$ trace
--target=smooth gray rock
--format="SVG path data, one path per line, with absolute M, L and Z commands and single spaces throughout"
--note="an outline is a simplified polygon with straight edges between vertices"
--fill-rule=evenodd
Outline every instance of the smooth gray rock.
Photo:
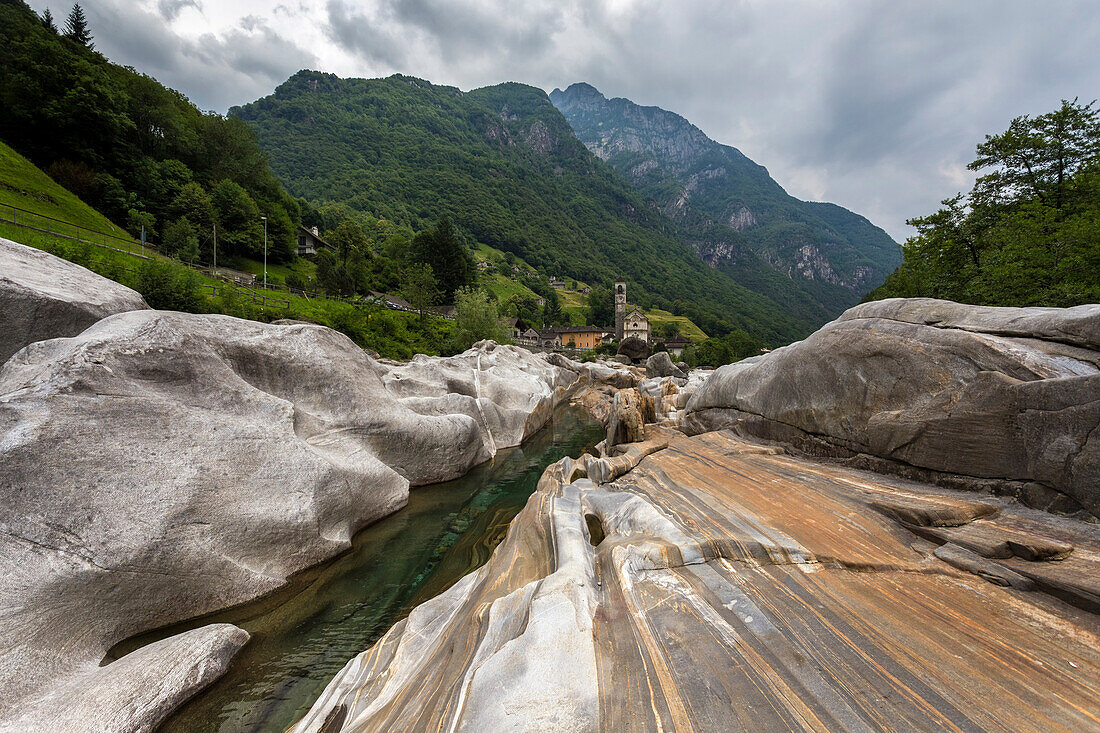
M 409 486 L 451 479 L 540 426 L 576 376 L 521 350 L 483 344 L 453 359 L 424 359 L 396 369 L 380 365 L 339 332 L 313 325 L 268 325 L 227 317 L 144 310 L 109 316 L 72 338 L 33 342 L 0 368 L 0 562 L 5 570 L 0 599 L 4 622 L 0 627 L 0 730 L 146 730 L 221 671 L 245 632 L 227 626 L 204 637 L 174 637 L 99 668 L 107 649 L 134 634 L 255 598 L 282 585 L 289 575 L 346 550 L 355 531 L 406 504 Z
M 692 433 L 727 427 L 757 437 L 835 447 L 840 455 L 869 454 L 934 472 L 1014 482 L 1034 482 L 1067 495 L 1094 515 L 1100 515 L 1100 363 L 1100 304 L 1067 308 L 986 308 L 925 299 L 896 299 L 857 306 L 801 342 L 718 369 L 688 402 L 684 425 Z
M 485 450 L 478 462 L 493 457 L 497 450 L 518 445 L 546 423 L 555 408 L 579 377 L 572 370 L 553 365 L 522 348 L 483 340 L 461 354 L 446 358 L 418 355 L 407 364 L 389 369 L 382 379 L 387 390 L 412 411 L 426 415 L 466 414 L 478 423 Z M 407 460 L 419 460 L 414 453 Z
M 116 313 L 149 308 L 140 294 L 118 283 L 102 277 L 80 266 L 39 250 L 0 238 L 0 365 L 29 343 L 51 338 L 75 336 L 96 321 Z
M 580 362 L 572 360 L 559 353 L 543 354 L 546 361 L 563 369 L 569 370 L 578 374 L 582 382 L 586 384 L 600 384 L 619 389 L 625 389 L 635 386 L 637 379 L 631 371 L 620 367 L 621 362 Z
M 682 379 L 686 378 L 686 374 L 673 363 L 667 352 L 658 352 L 649 357 L 646 361 L 646 374 L 648 378 L 663 377 L 674 377 Z

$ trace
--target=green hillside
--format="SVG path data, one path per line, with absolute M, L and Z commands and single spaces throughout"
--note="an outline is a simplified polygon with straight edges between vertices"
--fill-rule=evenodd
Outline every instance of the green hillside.
M 81 199 L 135 235 L 143 226 L 150 239 L 168 250 L 192 252 L 217 223 L 222 256 L 261 256 L 264 238 L 262 216 L 267 217 L 269 258 L 276 262 L 292 260 L 299 207 L 275 178 L 250 129 L 238 120 L 200 111 L 182 94 L 131 68 L 112 63 L 103 55 L 46 27 L 32 9 L 20 0 L 2 0 L 0 12 L 0 139 Z
M 319 297 L 301 297 L 280 291 L 272 292 L 270 302 L 252 288 L 237 287 L 215 279 L 147 247 L 142 257 L 131 256 L 122 240 L 112 241 L 113 250 L 38 230 L 47 228 L 65 233 L 70 231 L 67 222 L 97 232 L 126 237 L 126 233 L 16 152 L 0 142 L 0 217 L 9 218 L 4 205 L 11 205 L 67 224 L 20 215 L 17 219 L 36 228 L 0 221 L 0 237 L 47 251 L 139 291 L 153 308 L 202 313 L 221 313 L 264 322 L 285 318 L 312 321 L 340 330 L 361 345 L 390 358 L 409 359 L 416 353 L 439 353 L 446 350 L 452 324 L 434 317 L 421 323 L 416 315 L 373 307 L 357 307 Z M 256 272 L 257 263 L 241 259 L 233 264 Z M 300 258 L 292 266 L 298 268 L 312 264 Z M 272 265 L 270 275 L 284 268 Z M 134 242 L 132 253 L 142 251 Z
M 69 191 L 55 182 L 47 175 L 4 143 L 0 141 L 0 203 L 33 212 L 40 215 L 69 222 L 99 232 L 125 236 L 125 232 Z M 7 215 L 0 206 L 0 215 Z
M 677 227 L 610 167 L 587 150 L 542 90 L 511 82 L 466 93 L 403 75 L 371 80 L 339 78 L 332 75 L 303 70 L 281 85 L 274 94 L 230 112 L 252 125 L 277 174 L 292 193 L 316 203 L 343 202 L 358 210 L 421 230 L 443 214 L 476 241 L 517 256 L 546 274 L 555 274 L 595 285 L 608 285 L 618 276 L 626 278 L 633 301 L 689 317 L 708 333 L 724 333 L 740 328 L 774 345 L 804 336 L 820 321 L 809 315 L 793 315 L 789 308 L 734 281 L 703 263 L 691 248 L 676 238 Z
M 549 95 L 584 144 L 661 205 L 701 257 L 743 285 L 776 299 L 794 313 L 820 321 L 834 316 L 879 284 L 900 260 L 897 244 L 883 231 L 859 215 L 833 204 L 800 201 L 788 194 L 764 169 L 735 148 L 715 142 L 683 117 L 657 107 L 643 107 L 623 98 L 607 99 L 589 84 L 579 83 Z

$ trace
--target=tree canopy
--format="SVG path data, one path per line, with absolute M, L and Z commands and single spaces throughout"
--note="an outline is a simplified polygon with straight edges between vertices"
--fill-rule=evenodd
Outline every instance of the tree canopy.
M 1094 102 L 1064 101 L 1058 109 L 1035 117 L 1017 116 L 1003 133 L 985 136 L 969 169 L 981 172 L 970 192 L 945 199 L 937 212 L 908 221 L 918 232 L 903 245 L 903 264 L 868 299 L 891 297 L 938 297 L 965 303 L 1014 306 L 1067 306 L 1100 301 L 1100 118 Z
M 83 10 L 79 4 L 75 4 L 68 15 L 65 32 L 65 37 L 85 47 L 90 50 L 94 50 L 93 37 L 88 28 L 88 25 Z M 52 23 L 52 16 L 46 16 L 43 17 L 44 22 L 49 18 L 50 23 L 45 23 L 49 28 Z M 46 13 L 49 13 L 48 8 Z
M 438 220 L 433 228 L 420 231 L 412 241 L 410 251 L 411 258 L 430 266 L 443 297 L 449 301 L 454 297 L 455 291 L 472 283 L 474 279 L 474 264 L 467 247 L 460 239 L 454 227 L 445 215 Z
M 260 215 L 269 217 L 269 255 L 276 263 L 294 257 L 294 230 L 299 218 L 298 204 L 274 177 L 250 127 L 237 119 L 200 111 L 183 95 L 134 70 L 112 63 L 93 49 L 91 31 L 81 5 L 74 5 L 62 36 L 50 27 L 52 15 L 37 16 L 22 0 L 0 1 L 0 125 L 0 138 L 68 189 L 115 222 L 155 221 L 158 233 L 166 231 L 166 225 L 185 215 L 196 237 L 207 242 L 214 222 L 227 254 L 248 254 L 264 247 Z M 181 210 L 188 202 L 206 208 L 196 197 L 196 187 L 220 204 L 196 216 Z
M 455 324 L 452 334 L 452 347 L 456 352 L 470 348 L 474 343 L 489 338 L 499 343 L 510 343 L 509 330 L 500 318 L 496 304 L 490 301 L 485 291 L 462 288 L 455 293 Z

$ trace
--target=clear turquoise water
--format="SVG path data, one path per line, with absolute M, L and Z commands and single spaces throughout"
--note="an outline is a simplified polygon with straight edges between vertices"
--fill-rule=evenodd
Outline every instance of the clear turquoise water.
M 140 637 L 119 645 L 118 654 L 182 630 L 216 622 L 229 622 L 245 628 L 252 636 L 225 676 L 170 717 L 159 730 L 175 733 L 283 731 L 296 722 L 349 659 L 365 649 L 418 604 L 438 594 L 467 573 L 483 564 L 504 536 L 510 521 L 526 502 L 546 466 L 567 455 L 576 456 L 602 438 L 602 427 L 575 407 L 560 410 L 553 423 L 520 447 L 500 452 L 495 459 L 455 481 L 414 489 L 407 507 L 363 530 L 353 541 L 353 550 L 294 579 L 288 587 L 261 601 Z

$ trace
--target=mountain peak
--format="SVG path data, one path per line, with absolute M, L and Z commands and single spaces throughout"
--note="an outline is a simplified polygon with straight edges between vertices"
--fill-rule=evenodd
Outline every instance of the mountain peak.
M 551 98 L 583 144 L 659 203 L 663 211 L 701 242 L 696 251 L 712 266 L 733 269 L 727 259 L 744 243 L 779 272 L 810 287 L 834 310 L 853 304 L 861 294 L 878 284 L 898 263 L 897 245 L 880 229 L 844 208 L 815 205 L 793 198 L 760 166 L 735 148 L 714 141 L 683 116 L 655 106 L 641 106 L 626 98 L 607 99 L 588 84 L 574 84 L 564 92 L 555 91 Z
M 549 96 L 556 106 L 563 104 L 581 104 L 590 103 L 602 104 L 607 102 L 607 98 L 595 87 L 585 82 L 577 82 L 570 85 L 563 91 L 556 87 Z

